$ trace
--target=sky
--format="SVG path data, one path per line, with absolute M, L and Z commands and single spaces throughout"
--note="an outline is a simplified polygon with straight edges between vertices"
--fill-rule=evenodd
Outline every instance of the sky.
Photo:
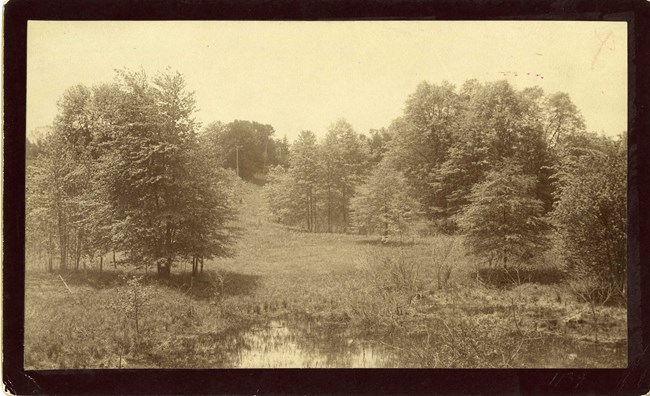
M 278 139 L 286 135 L 292 142 L 302 130 L 310 130 L 323 137 L 328 126 L 343 117 L 360 133 L 367 133 L 369 129 L 385 127 L 402 113 L 405 101 L 421 81 L 439 83 L 446 80 L 460 87 L 464 81 L 475 78 L 481 81 L 507 80 L 517 89 L 538 85 L 547 93 L 567 92 L 584 116 L 588 130 L 615 136 L 627 129 L 627 26 L 625 22 L 545 21 L 349 21 L 342 22 L 182 21 L 28 21 L 27 94 L 27 132 L 51 124 L 57 112 L 57 101 L 68 87 L 81 83 L 89 86 L 114 80 L 115 69 L 145 70 L 150 76 L 169 68 L 183 73 L 189 90 L 194 91 L 198 110 L 194 117 L 204 125 L 216 121 L 250 120 L 273 125 Z

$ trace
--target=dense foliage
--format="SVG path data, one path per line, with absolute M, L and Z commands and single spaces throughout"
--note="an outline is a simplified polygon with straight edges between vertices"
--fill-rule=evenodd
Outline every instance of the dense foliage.
M 273 220 L 311 232 L 356 232 L 368 234 L 404 234 L 423 222 L 438 233 L 463 233 L 467 250 L 481 262 L 519 265 L 537 257 L 554 242 L 573 275 L 583 274 L 623 290 L 625 275 L 625 211 L 626 139 L 608 139 L 587 133 L 581 114 L 566 93 L 545 94 L 538 86 L 517 90 L 506 81 L 484 82 L 470 80 L 461 85 L 421 83 L 406 100 L 403 114 L 386 127 L 360 134 L 343 118 L 331 124 L 321 140 L 312 131 L 303 131 L 293 144 L 274 138 L 273 126 L 251 121 L 213 122 L 202 130 L 193 118 L 195 103 L 180 74 L 167 72 L 149 78 L 142 72 L 119 71 L 113 83 L 89 87 L 79 85 L 66 90 L 59 103 L 59 113 L 46 138 L 28 144 L 27 223 L 28 253 L 52 269 L 56 260 L 63 269 L 118 251 L 138 265 L 154 265 L 165 275 L 177 259 L 192 259 L 194 270 L 201 259 L 229 255 L 235 231 L 231 226 L 237 197 L 234 185 L 238 179 L 266 182 L 264 191 Z
M 275 132 L 271 125 L 248 121 L 236 120 L 225 125 L 219 122 L 210 123 L 204 132 L 204 143 L 211 148 L 211 152 L 218 165 L 235 171 L 241 177 L 246 180 L 252 180 L 255 176 L 265 173 L 270 167 L 287 164 L 289 144 L 286 138 L 279 140 L 272 137 Z
M 458 88 L 446 82 L 439 84 L 421 83 L 406 101 L 402 115 L 385 128 L 369 131 L 369 137 L 356 134 L 347 122 L 339 121 L 331 126 L 323 140 L 318 141 L 312 132 L 304 132 L 291 148 L 288 167 L 274 169 L 265 188 L 276 221 L 312 231 L 373 233 L 378 234 L 403 233 L 421 219 L 431 223 L 439 233 L 464 233 L 466 248 L 481 262 L 519 265 L 541 255 L 550 245 L 551 240 L 560 241 L 561 260 L 583 273 L 604 274 L 608 282 L 622 287 L 625 271 L 625 141 L 593 136 L 586 132 L 582 115 L 566 93 L 545 94 L 538 86 L 517 90 L 505 81 L 483 83 L 471 79 Z
M 626 139 L 613 141 L 592 136 L 585 136 L 586 146 L 568 149 L 558 166 L 558 188 L 556 192 L 557 199 L 552 217 L 557 228 L 562 250 L 572 272 L 583 278 L 590 278 L 601 284 L 614 287 L 616 293 L 624 294 L 626 286 L 626 239 L 626 172 L 627 166 Z
M 212 167 L 204 150 L 200 147 L 196 132 L 198 126 L 192 117 L 195 108 L 193 94 L 186 90 L 183 76 L 177 73 L 163 72 L 149 79 L 144 72 L 124 71 L 117 72 L 115 82 L 90 88 L 80 85 L 66 91 L 59 103 L 59 112 L 52 131 L 39 145 L 38 154 L 27 167 L 27 222 L 28 254 L 47 257 L 51 269 L 56 255 L 61 269 L 69 268 L 71 258 L 77 270 L 83 258 L 90 260 L 111 250 L 123 253 L 131 263 L 140 266 L 156 265 L 160 275 L 168 275 L 173 262 L 178 258 L 223 256 L 228 254 L 234 235 L 228 224 L 235 216 L 231 189 L 234 178 L 222 169 Z

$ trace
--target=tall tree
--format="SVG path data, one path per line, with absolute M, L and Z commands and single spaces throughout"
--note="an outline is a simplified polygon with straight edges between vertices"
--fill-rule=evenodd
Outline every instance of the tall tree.
M 341 119 L 329 126 L 324 142 L 321 146 L 320 162 L 321 176 L 321 194 L 325 208 L 327 231 L 332 233 L 336 228 L 345 232 L 349 224 L 349 208 L 350 200 L 354 193 L 355 188 L 360 182 L 365 172 L 368 156 L 366 149 L 362 144 L 358 135 L 347 121 Z
M 330 130 L 338 135 L 339 139 L 339 151 L 341 171 L 339 185 L 341 197 L 341 202 L 342 222 L 343 232 L 347 231 L 350 221 L 349 217 L 350 201 L 355 194 L 355 190 L 366 174 L 369 156 L 366 146 L 362 144 L 358 134 L 353 129 L 351 125 L 346 121 L 341 119 L 331 126 Z
M 121 89 L 124 94 L 124 120 L 117 128 L 119 132 L 114 140 L 110 160 L 112 165 L 106 168 L 112 175 L 106 178 L 115 216 L 113 232 L 121 247 L 128 252 L 132 260 L 156 264 L 160 276 L 167 276 L 176 257 L 191 249 L 187 247 L 188 234 L 203 233 L 197 224 L 196 216 L 213 219 L 197 208 L 197 202 L 202 202 L 207 213 L 222 206 L 228 206 L 228 202 L 211 199 L 210 190 L 201 179 L 197 179 L 198 175 L 211 175 L 199 166 L 208 160 L 196 153 L 196 123 L 192 117 L 194 110 L 194 95 L 185 89 L 185 83 L 181 74 L 168 72 L 157 75 L 150 81 L 145 74 L 123 71 L 118 74 Z M 201 247 L 203 254 L 219 253 L 219 249 L 213 250 Z M 221 243 L 219 238 L 211 238 L 216 243 Z M 198 167 L 203 170 L 199 172 L 191 172 Z M 223 216 L 226 220 L 230 216 L 225 212 Z M 218 222 L 213 226 L 218 227 L 224 222 Z
M 314 133 L 310 131 L 302 131 L 296 141 L 292 146 L 289 163 L 290 163 L 290 176 L 295 182 L 299 193 L 302 210 L 298 209 L 298 213 L 302 213 L 302 215 L 305 220 L 306 229 L 311 232 L 316 231 L 316 191 L 319 180 L 318 159 L 318 147 L 316 137 Z
M 268 203 L 270 212 L 276 222 L 288 225 L 304 225 L 306 209 L 304 199 L 304 190 L 299 187 L 290 171 L 280 166 L 276 166 L 269 171 L 267 183 L 263 186 L 263 193 Z
M 441 166 L 448 158 L 450 148 L 455 139 L 454 135 L 457 128 L 460 106 L 459 98 L 454 86 L 446 82 L 439 85 L 422 82 L 418 86 L 415 92 L 407 99 L 403 116 L 391 124 L 392 139 L 389 154 L 393 163 L 402 171 L 415 191 L 428 217 L 435 218 L 446 206 L 446 194 L 441 188 L 432 188 L 432 184 L 436 182 L 436 174 Z

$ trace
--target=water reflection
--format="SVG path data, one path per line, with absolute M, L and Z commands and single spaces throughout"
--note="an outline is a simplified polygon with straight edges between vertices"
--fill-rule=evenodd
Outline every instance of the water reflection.
M 378 345 L 363 340 L 353 334 L 344 326 L 319 323 L 308 321 L 273 320 L 265 326 L 255 327 L 236 337 L 235 341 L 238 345 L 238 351 L 236 360 L 232 365 L 243 368 L 299 368 L 342 367 L 365 368 L 389 366 L 393 356 L 385 349 Z

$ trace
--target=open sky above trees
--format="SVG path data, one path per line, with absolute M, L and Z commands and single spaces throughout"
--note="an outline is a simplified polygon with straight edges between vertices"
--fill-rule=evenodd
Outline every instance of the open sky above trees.
M 194 90 L 198 109 L 197 120 L 205 125 L 214 120 L 254 120 L 274 126 L 278 139 L 285 135 L 293 142 L 302 130 L 312 130 L 321 139 L 333 120 L 343 117 L 359 131 L 382 127 L 401 114 L 405 100 L 421 81 L 439 82 L 446 80 L 458 86 L 471 77 L 485 82 L 506 79 L 517 89 L 538 85 L 548 93 L 566 91 L 584 116 L 587 129 L 613 137 L 627 129 L 627 25 L 622 22 L 444 22 L 437 21 L 383 22 L 85 22 L 29 21 L 28 31 L 27 136 L 38 128 L 51 124 L 57 112 L 56 103 L 64 89 L 79 83 L 89 85 L 113 79 L 115 68 L 152 71 L 165 69 L 182 70 L 188 86 Z

